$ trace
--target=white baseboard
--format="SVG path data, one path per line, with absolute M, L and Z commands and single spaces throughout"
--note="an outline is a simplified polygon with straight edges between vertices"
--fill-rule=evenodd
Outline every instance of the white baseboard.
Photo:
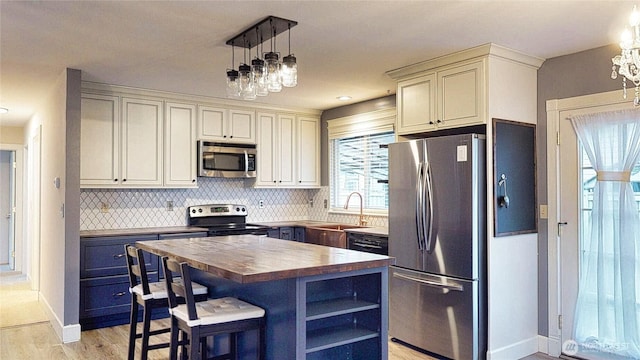
M 521 341 L 498 349 L 490 350 L 487 353 L 487 360 L 507 360 L 520 359 L 535 353 L 538 351 L 539 345 L 539 336 L 535 336 Z
M 548 354 L 548 338 L 544 336 L 540 335 L 538 335 L 538 352 L 545 354 Z
M 63 343 L 67 343 L 79 341 L 81 336 L 81 328 L 80 324 L 63 325 L 63 324 L 55 313 L 46 299 L 40 291 L 39 295 L 39 299 L 42 304 L 44 304 L 44 310 L 51 324 L 54 331 L 58 337 Z

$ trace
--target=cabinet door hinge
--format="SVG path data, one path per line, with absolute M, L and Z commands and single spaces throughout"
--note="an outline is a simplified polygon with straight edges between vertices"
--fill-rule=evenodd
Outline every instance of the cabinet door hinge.
M 562 315 L 558 315 L 558 329 L 562 329 Z

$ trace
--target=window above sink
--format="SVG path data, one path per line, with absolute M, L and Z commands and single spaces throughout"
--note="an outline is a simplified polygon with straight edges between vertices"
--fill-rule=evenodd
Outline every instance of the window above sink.
M 388 154 L 387 145 L 395 141 L 395 134 L 393 130 L 393 124 L 395 120 L 395 109 L 376 111 L 333 120 L 329 120 L 330 205 L 330 212 L 336 212 L 354 214 L 359 211 L 360 199 L 354 196 L 350 200 L 349 209 L 345 210 L 345 203 L 350 193 L 355 192 L 362 194 L 363 204 L 363 209 L 366 214 L 375 214 L 386 215 L 388 208 Z

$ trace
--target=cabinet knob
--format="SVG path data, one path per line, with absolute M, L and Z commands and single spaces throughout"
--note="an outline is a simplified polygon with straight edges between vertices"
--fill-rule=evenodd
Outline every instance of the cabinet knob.
M 196 179 L 192 179 L 192 183 L 195 183 L 196 181 Z
M 274 180 L 273 182 L 276 183 L 278 181 Z
M 117 254 L 113 255 L 114 260 L 115 259 L 119 259 L 124 257 L 126 255 L 124 254 Z
M 113 293 L 112 296 L 114 298 L 118 298 L 123 296 L 127 293 L 125 292 L 120 292 L 116 293 Z
M 116 178 L 115 177 L 114 182 L 117 182 L 119 180 Z
M 438 119 L 437 122 L 438 124 L 442 123 L 442 121 Z
M 126 179 L 124 179 L 121 181 L 126 182 Z
M 233 138 L 233 135 L 231 135 L 230 138 Z
M 434 122 L 433 121 L 429 121 L 429 123 L 430 125 L 434 125 Z
M 223 134 L 223 138 L 226 138 L 228 136 L 224 135 Z

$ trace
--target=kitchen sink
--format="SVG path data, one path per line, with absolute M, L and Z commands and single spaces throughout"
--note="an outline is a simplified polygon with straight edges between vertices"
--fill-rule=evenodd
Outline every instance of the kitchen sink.
M 328 225 L 307 226 L 305 233 L 305 242 L 315 244 L 328 246 L 342 248 L 346 248 L 347 245 L 345 229 L 362 228 L 366 226 L 353 225 L 351 224 L 326 224 Z

